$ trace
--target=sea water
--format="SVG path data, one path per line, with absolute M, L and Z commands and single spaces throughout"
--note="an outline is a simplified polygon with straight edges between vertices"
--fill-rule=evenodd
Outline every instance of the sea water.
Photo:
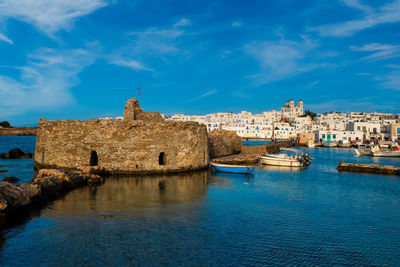
M 257 169 L 254 175 L 244 175 L 204 172 L 171 176 L 139 177 L 109 177 L 103 185 L 79 188 L 56 200 L 26 219 L 4 229 L 0 233 L 0 265 L 89 265 L 123 265 L 212 266 L 241 265 L 254 266 L 277 265 L 355 265 L 362 266 L 373 265 L 400 266 L 400 177 L 353 173 L 339 173 L 336 168 L 341 159 L 345 162 L 387 164 L 400 166 L 400 159 L 382 159 L 366 157 L 356 157 L 352 149 L 326 148 L 307 149 L 315 159 L 309 167 L 303 170 L 286 168 L 263 167 Z M 32 166 L 19 165 L 21 173 L 31 171 Z M 17 142 L 13 146 L 22 146 Z

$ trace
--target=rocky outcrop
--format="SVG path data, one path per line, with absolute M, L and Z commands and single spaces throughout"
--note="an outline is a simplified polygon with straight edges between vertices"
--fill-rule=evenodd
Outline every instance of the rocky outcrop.
M 240 154 L 242 147 L 242 141 L 240 137 L 236 133 L 232 131 L 222 130 L 215 130 L 208 133 L 208 137 L 209 153 L 211 158 L 227 156 L 234 154 Z
M 17 181 L 21 180 L 16 177 L 4 177 L 3 180 L 3 182 L 7 182 L 14 183 L 19 182 Z
M 274 154 L 279 153 L 281 147 L 290 147 L 294 144 L 290 142 L 281 142 L 277 143 L 271 143 L 266 145 L 248 146 L 243 146 L 240 154 L 233 155 L 215 158 L 211 162 L 225 164 L 241 165 L 245 164 L 246 165 L 253 165 L 258 163 L 261 155 L 262 156 L 268 153 L 269 154 Z
M 87 178 L 87 182 L 90 184 L 99 184 L 104 183 L 104 178 L 100 175 L 103 175 L 105 170 L 104 169 L 103 167 L 99 166 L 82 166 L 78 168 L 81 170 L 81 175 L 82 175 Z
M 7 182 L 4 182 L 0 183 L 0 213 L 10 212 L 20 208 L 23 208 L 29 205 L 31 202 L 30 198 L 18 187 L 15 186 Z
M 266 150 L 268 154 L 276 154 L 280 152 L 280 148 L 282 147 L 287 148 L 295 146 L 293 145 L 295 144 L 289 141 L 286 141 L 282 142 L 272 143 L 266 144 Z
M 98 175 L 105 170 L 101 167 L 82 167 L 83 171 L 74 173 L 65 173 L 59 170 L 51 169 L 44 169 L 40 170 L 37 176 L 29 183 L 21 183 L 16 186 L 6 182 L 0 183 L 0 215 L 6 215 L 9 213 L 23 209 L 33 205 L 40 205 L 69 191 L 82 185 L 98 183 L 102 178 Z M 94 179 L 97 182 L 93 182 Z
M 0 135 L 7 135 L 24 136 L 34 136 L 36 135 L 37 127 L 15 127 L 11 128 L 0 128 Z
M 387 175 L 400 175 L 400 167 L 398 167 L 387 165 L 364 164 L 357 164 L 345 163 L 341 161 L 338 166 L 338 171 L 353 172 L 369 173 Z
M 32 158 L 33 156 L 33 154 L 29 153 L 25 153 L 19 148 L 15 148 L 11 150 L 7 153 L 4 153 L 0 154 L 0 158 L 5 159 L 25 159 Z

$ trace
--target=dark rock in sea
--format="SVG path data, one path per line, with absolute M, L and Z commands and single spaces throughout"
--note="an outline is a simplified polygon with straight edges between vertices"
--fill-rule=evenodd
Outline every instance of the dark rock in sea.
M 28 206 L 31 202 L 30 198 L 18 187 L 13 185 L 10 183 L 6 182 L 2 182 L 1 184 L 0 182 L 0 214 L 6 212 L 12 211 L 16 209 Z
M 7 153 L 4 153 L 0 154 L 0 158 L 5 159 L 25 159 L 32 158 L 33 156 L 33 154 L 29 153 L 24 153 L 20 148 L 16 148 L 11 150 Z
M 41 189 L 40 185 L 36 184 L 28 183 L 22 183 L 17 185 L 24 193 L 26 195 L 32 200 L 32 202 L 38 199 L 41 195 Z
M 6 170 L 0 170 L 0 173 L 5 173 L 9 171 Z
M 5 182 L 15 183 L 21 180 L 16 177 L 4 177 L 3 180 Z

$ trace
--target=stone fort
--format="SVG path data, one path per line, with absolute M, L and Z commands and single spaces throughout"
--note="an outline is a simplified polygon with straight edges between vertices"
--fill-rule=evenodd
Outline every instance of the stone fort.
M 209 162 L 207 130 L 205 125 L 201 125 L 195 122 L 187 122 L 167 121 L 157 112 L 144 112 L 136 99 L 132 98 L 126 102 L 123 120 L 109 119 L 94 119 L 86 121 L 74 120 L 62 120 L 48 121 L 44 119 L 40 119 L 37 133 L 34 164 L 35 169 L 47 168 L 72 169 L 89 165 L 94 166 L 99 165 L 105 168 L 106 172 L 112 173 L 129 174 L 141 173 L 145 174 L 156 173 L 169 173 L 204 169 L 208 167 Z

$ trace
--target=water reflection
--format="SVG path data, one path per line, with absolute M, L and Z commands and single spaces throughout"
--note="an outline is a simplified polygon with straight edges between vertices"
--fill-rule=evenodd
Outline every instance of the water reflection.
M 274 166 L 264 165 L 260 165 L 259 168 L 260 170 L 271 171 L 291 172 L 297 172 L 305 170 L 303 169 L 305 168 L 294 167 L 290 167 Z
M 51 209 L 57 212 L 66 213 L 73 213 L 89 211 L 115 212 L 128 213 L 141 208 L 162 206 L 177 203 L 187 203 L 199 201 L 203 199 L 207 190 L 208 172 L 196 172 L 196 173 L 167 176 L 133 177 L 111 177 L 107 178 L 105 184 L 98 186 L 90 186 L 75 190 L 61 199 L 56 201 L 51 205 Z

